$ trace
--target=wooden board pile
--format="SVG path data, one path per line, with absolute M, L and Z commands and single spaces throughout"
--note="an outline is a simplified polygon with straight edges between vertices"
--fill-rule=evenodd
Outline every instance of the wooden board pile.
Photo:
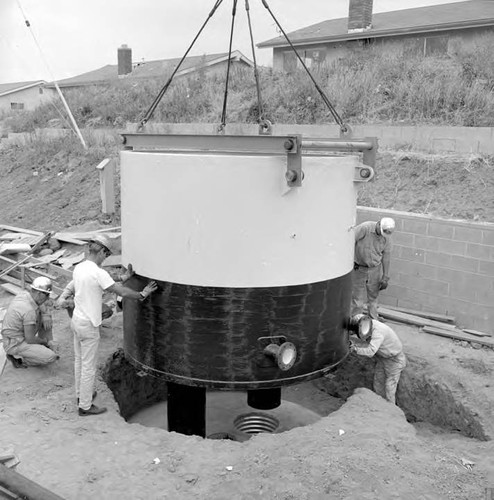
M 486 333 L 468 329 L 462 329 L 456 326 L 455 321 L 456 317 L 421 311 L 412 310 L 404 308 L 387 306 L 378 308 L 379 315 L 386 319 L 394 321 L 421 327 L 421 331 L 429 334 L 436 335 L 455 340 L 468 342 L 474 344 L 486 346 L 494 348 L 494 340 L 490 333 Z
M 0 225 L 0 287 L 12 294 L 17 294 L 39 276 L 45 276 L 52 280 L 54 293 L 59 295 L 65 286 L 72 278 L 73 266 L 85 259 L 85 245 L 95 234 L 104 233 L 119 246 L 120 228 L 107 228 L 89 232 L 68 233 L 60 232 L 42 232 L 5 225 Z M 112 255 L 103 263 L 103 267 L 112 266 L 120 266 L 120 255 Z

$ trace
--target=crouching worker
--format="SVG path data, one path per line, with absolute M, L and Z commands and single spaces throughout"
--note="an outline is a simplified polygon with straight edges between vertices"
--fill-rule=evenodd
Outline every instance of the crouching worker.
M 364 314 L 357 314 L 350 319 L 349 330 L 357 335 L 359 339 L 365 342 L 363 345 L 358 345 L 350 341 L 350 351 L 362 356 L 372 357 L 376 357 L 376 363 L 373 384 L 374 393 L 375 392 L 390 402 L 395 404 L 395 398 L 397 387 L 402 371 L 406 365 L 406 358 L 404 353 L 402 344 L 396 333 L 387 325 L 377 320 L 372 319 Z
M 10 303 L 5 315 L 1 332 L 7 357 L 12 363 L 15 368 L 47 365 L 60 358 L 54 350 L 55 344 L 53 340 L 51 313 L 40 308 L 49 298 L 52 291 L 52 285 L 51 280 L 45 277 L 38 277 L 32 283 L 29 290 L 20 292 Z

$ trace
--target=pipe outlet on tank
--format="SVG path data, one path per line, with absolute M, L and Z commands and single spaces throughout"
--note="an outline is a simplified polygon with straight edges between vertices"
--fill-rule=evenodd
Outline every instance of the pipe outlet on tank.
M 286 371 L 292 367 L 296 360 L 297 355 L 297 351 L 295 345 L 290 342 L 285 342 L 280 345 L 273 343 L 270 344 L 264 348 L 263 353 L 267 356 L 273 358 L 276 362 L 281 371 Z

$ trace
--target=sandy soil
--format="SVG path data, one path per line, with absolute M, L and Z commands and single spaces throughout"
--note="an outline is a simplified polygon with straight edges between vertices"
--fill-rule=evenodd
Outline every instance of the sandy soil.
M 112 394 L 100 378 L 97 383 L 97 404 L 108 406 L 108 414 L 90 417 L 78 417 L 73 389 L 72 364 L 72 342 L 65 311 L 55 311 L 55 337 L 60 342 L 62 358 L 54 365 L 44 368 L 14 369 L 9 363 L 0 381 L 0 448 L 12 444 L 21 461 L 16 470 L 66 499 L 261 499 L 482 499 L 487 487 L 494 487 L 494 442 L 477 440 L 424 423 L 409 424 L 401 409 L 388 403 L 368 389 L 357 389 L 338 410 L 328 413 L 336 407 L 324 393 L 325 379 L 292 387 L 284 394 L 327 416 L 310 426 L 297 428 L 281 434 L 259 435 L 244 443 L 190 437 L 124 422 Z M 402 339 L 411 362 L 404 377 L 410 376 L 417 360 L 436 377 L 435 384 L 446 384 L 457 392 L 458 404 L 479 402 L 479 416 L 490 433 L 490 418 L 494 413 L 494 392 L 491 386 L 494 369 L 494 351 L 461 346 L 451 341 L 420 333 L 414 328 L 393 324 Z M 103 330 L 99 361 L 103 364 L 122 342 L 121 314 L 117 314 Z M 407 402 L 410 398 L 400 389 L 401 398 Z M 471 468 L 462 464 L 462 460 L 472 462 Z M 2 296 L 0 306 L 11 298 Z
M 55 312 L 55 337 L 60 341 L 62 358 L 53 367 L 16 370 L 9 364 L 0 380 L 0 449 L 12 444 L 21 461 L 16 470 L 67 499 L 287 499 L 456 499 L 475 500 L 485 498 L 485 488 L 494 486 L 494 442 L 468 438 L 454 429 L 494 438 L 494 351 L 477 349 L 418 332 L 415 328 L 393 325 L 403 341 L 410 363 L 403 375 L 397 399 L 407 415 L 414 414 L 420 421 L 410 425 L 401 408 L 393 406 L 363 387 L 369 387 L 370 362 L 364 367 L 361 360 L 349 358 L 335 375 L 285 390 L 283 396 L 325 416 L 317 423 L 280 434 L 256 436 L 246 442 L 205 440 L 124 422 L 111 392 L 100 378 L 96 403 L 108 406 L 109 412 L 101 416 L 82 418 L 77 415 L 72 372 L 73 355 L 66 313 Z M 107 151 L 68 152 L 55 143 L 49 151 L 26 147 L 0 152 L 0 222 L 29 229 L 58 231 L 83 223 L 118 225 L 119 217 L 101 217 L 98 179 L 93 167 L 107 155 Z M 415 155 L 407 152 L 383 152 L 376 167 L 378 178 L 361 193 L 361 205 L 494 222 L 494 171 L 489 158 Z M 115 316 L 110 327 L 102 329 L 101 364 L 122 344 L 121 317 Z M 328 397 L 327 391 L 334 393 L 335 385 L 347 402 Z M 12 297 L 0 295 L 0 308 Z

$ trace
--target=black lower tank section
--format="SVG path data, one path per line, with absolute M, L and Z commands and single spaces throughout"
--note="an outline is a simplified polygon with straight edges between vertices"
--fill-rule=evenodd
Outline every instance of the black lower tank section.
M 193 386 L 242 390 L 277 387 L 319 377 L 343 360 L 348 355 L 348 334 L 345 327 L 350 312 L 351 292 L 351 272 L 335 279 L 307 284 L 280 287 L 242 288 L 204 287 L 158 281 L 158 290 L 145 300 L 123 299 L 124 325 L 124 348 L 127 359 L 139 369 L 171 382 Z M 274 359 L 263 354 L 263 349 L 271 343 L 281 343 L 285 341 L 293 343 L 297 350 L 297 360 L 288 371 L 281 370 Z M 135 274 L 125 285 L 140 291 L 149 280 Z

